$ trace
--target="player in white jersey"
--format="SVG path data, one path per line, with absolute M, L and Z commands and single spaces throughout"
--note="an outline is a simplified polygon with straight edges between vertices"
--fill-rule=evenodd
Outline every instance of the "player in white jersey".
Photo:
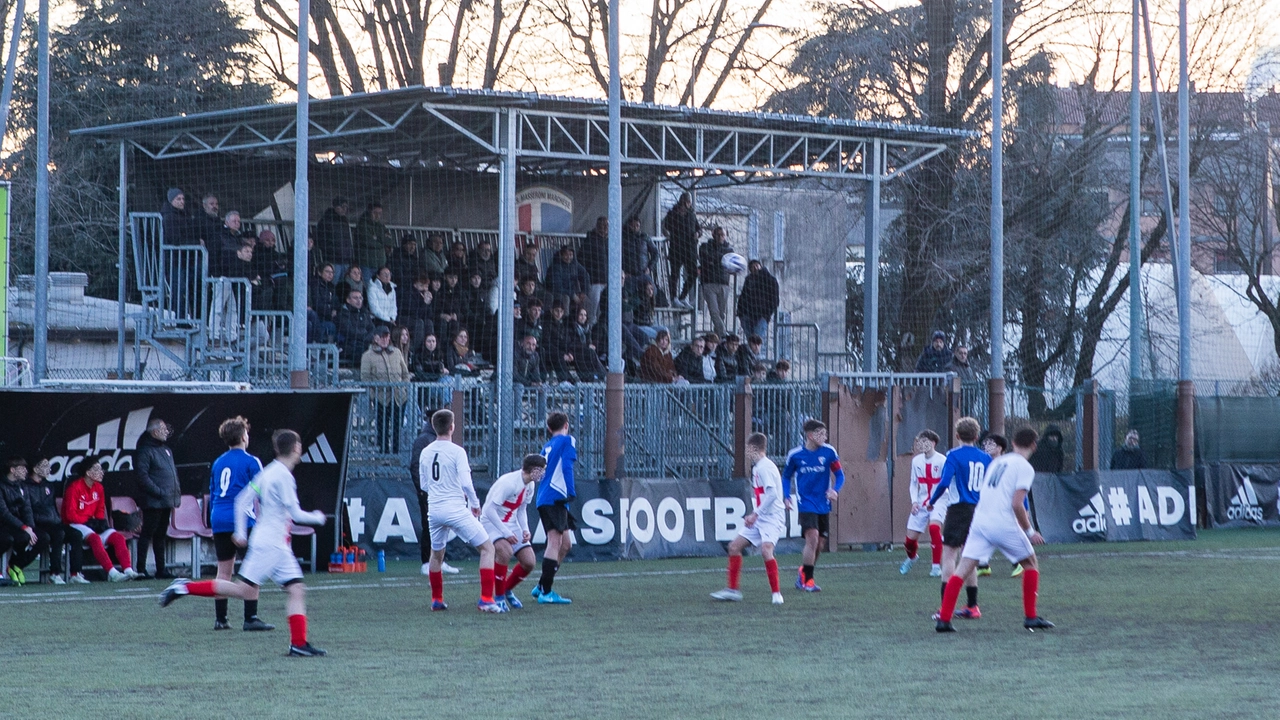
M 514 589 L 535 567 L 536 556 L 530 543 L 532 538 L 528 523 L 528 507 L 534 495 L 536 483 L 542 478 L 547 464 L 546 459 L 537 453 L 524 456 L 521 469 L 502 475 L 491 486 L 481 511 L 481 523 L 492 540 L 495 554 L 494 564 L 495 600 L 511 609 L 520 609 L 522 605 L 514 593 Z M 508 578 L 507 572 L 509 562 L 514 555 L 518 563 Z
M 781 475 L 777 467 L 767 456 L 767 437 L 761 433 L 754 433 L 748 437 L 745 452 L 748 463 L 752 466 L 752 491 L 755 511 L 743 518 L 744 527 L 729 545 L 727 588 L 711 594 L 714 599 L 728 601 L 741 601 L 743 596 L 739 589 L 739 582 L 743 551 L 748 544 L 760 547 L 772 593 L 772 605 L 784 604 L 780 586 L 777 561 L 774 556 L 775 544 L 787 533 L 785 509 L 789 509 L 789 502 L 784 501 Z
M 988 561 L 997 548 L 1011 560 L 1023 566 L 1022 582 L 1023 586 L 1024 627 L 1031 631 L 1055 627 L 1052 623 L 1038 616 L 1036 610 L 1039 574 L 1033 545 L 1044 544 L 1044 539 L 1032 525 L 1024 502 L 1035 478 L 1035 472 L 1028 460 L 1035 449 L 1038 437 L 1034 430 L 1025 427 L 1014 434 L 1013 452 L 1002 456 L 993 461 L 984 476 L 983 485 L 956 573 L 949 579 L 936 628 L 937 632 L 955 632 L 950 621 L 965 576 L 981 562 Z
M 453 443 L 454 417 L 450 410 L 439 410 L 430 419 L 438 439 L 423 449 L 419 459 L 419 478 L 430 499 L 428 524 L 431 547 L 429 571 L 433 611 L 448 609 L 443 600 L 443 579 L 442 564 L 450 531 L 479 550 L 480 556 L 479 570 L 481 591 L 477 607 L 481 612 L 504 613 L 506 608 L 494 600 L 494 546 L 479 519 L 480 504 L 473 485 L 468 457 L 464 449 Z
M 275 460 L 264 468 L 236 497 L 234 543 L 239 547 L 249 546 L 236 581 L 221 580 L 201 581 L 177 580 L 161 593 L 160 603 L 163 608 L 184 595 L 245 599 L 257 596 L 259 585 L 268 578 L 282 586 L 287 594 L 286 607 L 291 635 L 289 656 L 324 656 L 326 652 L 308 643 L 303 574 L 290 544 L 290 523 L 323 525 L 327 517 L 320 511 L 306 512 L 299 507 L 296 484 L 291 472 L 301 460 L 302 444 L 297 432 L 281 428 L 272 437 Z M 247 536 L 247 519 L 256 501 L 258 505 L 253 533 Z
M 912 461 L 909 495 L 912 503 L 904 543 L 907 557 L 900 566 L 900 573 L 904 575 L 908 573 L 918 557 L 918 539 L 922 532 L 928 531 L 930 539 L 932 560 L 931 577 L 940 577 L 942 573 L 941 559 L 942 547 L 941 529 L 945 521 L 949 498 L 942 498 L 931 511 L 925 508 L 934 489 L 941 478 L 945 456 L 935 451 L 940 439 L 934 431 L 927 429 L 917 435 L 914 442 L 915 456 Z

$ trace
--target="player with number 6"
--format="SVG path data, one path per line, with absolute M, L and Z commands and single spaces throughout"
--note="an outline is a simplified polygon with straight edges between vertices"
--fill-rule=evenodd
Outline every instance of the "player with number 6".
M 246 549 L 238 546 L 232 541 L 235 527 L 235 500 L 238 495 L 263 468 L 259 459 L 248 453 L 250 424 L 243 416 L 236 416 L 223 421 L 219 427 L 219 436 L 229 449 L 212 464 L 210 495 L 210 520 L 217 560 L 217 580 L 231 581 L 236 560 L 244 560 Z M 244 631 L 273 631 L 274 626 L 263 622 L 257 615 L 258 604 L 257 591 L 255 586 L 251 593 L 252 597 L 244 600 Z M 228 599 L 218 597 L 215 601 L 215 630 L 230 630 L 228 619 Z M 248 519 L 248 525 L 251 529 L 255 519 L 251 514 Z

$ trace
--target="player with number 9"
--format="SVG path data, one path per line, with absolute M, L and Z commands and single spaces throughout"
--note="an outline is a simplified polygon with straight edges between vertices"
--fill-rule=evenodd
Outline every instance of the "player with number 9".
M 235 501 L 237 496 L 262 469 L 260 460 L 247 452 L 250 427 L 249 422 L 240 415 L 223 421 L 219 427 L 219 437 L 230 448 L 213 463 L 211 475 L 210 500 L 210 521 L 217 559 L 217 579 L 230 581 L 236 560 L 244 560 L 245 549 L 236 546 L 232 539 L 235 528 Z M 255 592 L 252 598 L 245 599 L 243 630 L 248 631 L 272 631 L 275 627 L 264 622 L 257 616 L 258 600 Z M 215 630 L 230 629 L 227 615 L 228 600 L 220 598 L 215 600 Z M 254 518 L 250 515 L 248 525 L 252 527 Z

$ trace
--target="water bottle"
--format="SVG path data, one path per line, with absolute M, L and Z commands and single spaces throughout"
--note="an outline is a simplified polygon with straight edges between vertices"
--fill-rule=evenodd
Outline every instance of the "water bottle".
M 377 559 L 377 566 L 378 572 L 382 573 L 386 571 L 386 564 L 385 551 L 379 549 Z

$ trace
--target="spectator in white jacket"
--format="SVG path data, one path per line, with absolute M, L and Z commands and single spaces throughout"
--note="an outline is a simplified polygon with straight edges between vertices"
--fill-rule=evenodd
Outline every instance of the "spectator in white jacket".
M 396 285 L 391 279 L 391 270 L 383 265 L 369 284 L 367 296 L 369 308 L 376 324 L 389 326 L 396 323 L 398 310 L 397 306 Z

